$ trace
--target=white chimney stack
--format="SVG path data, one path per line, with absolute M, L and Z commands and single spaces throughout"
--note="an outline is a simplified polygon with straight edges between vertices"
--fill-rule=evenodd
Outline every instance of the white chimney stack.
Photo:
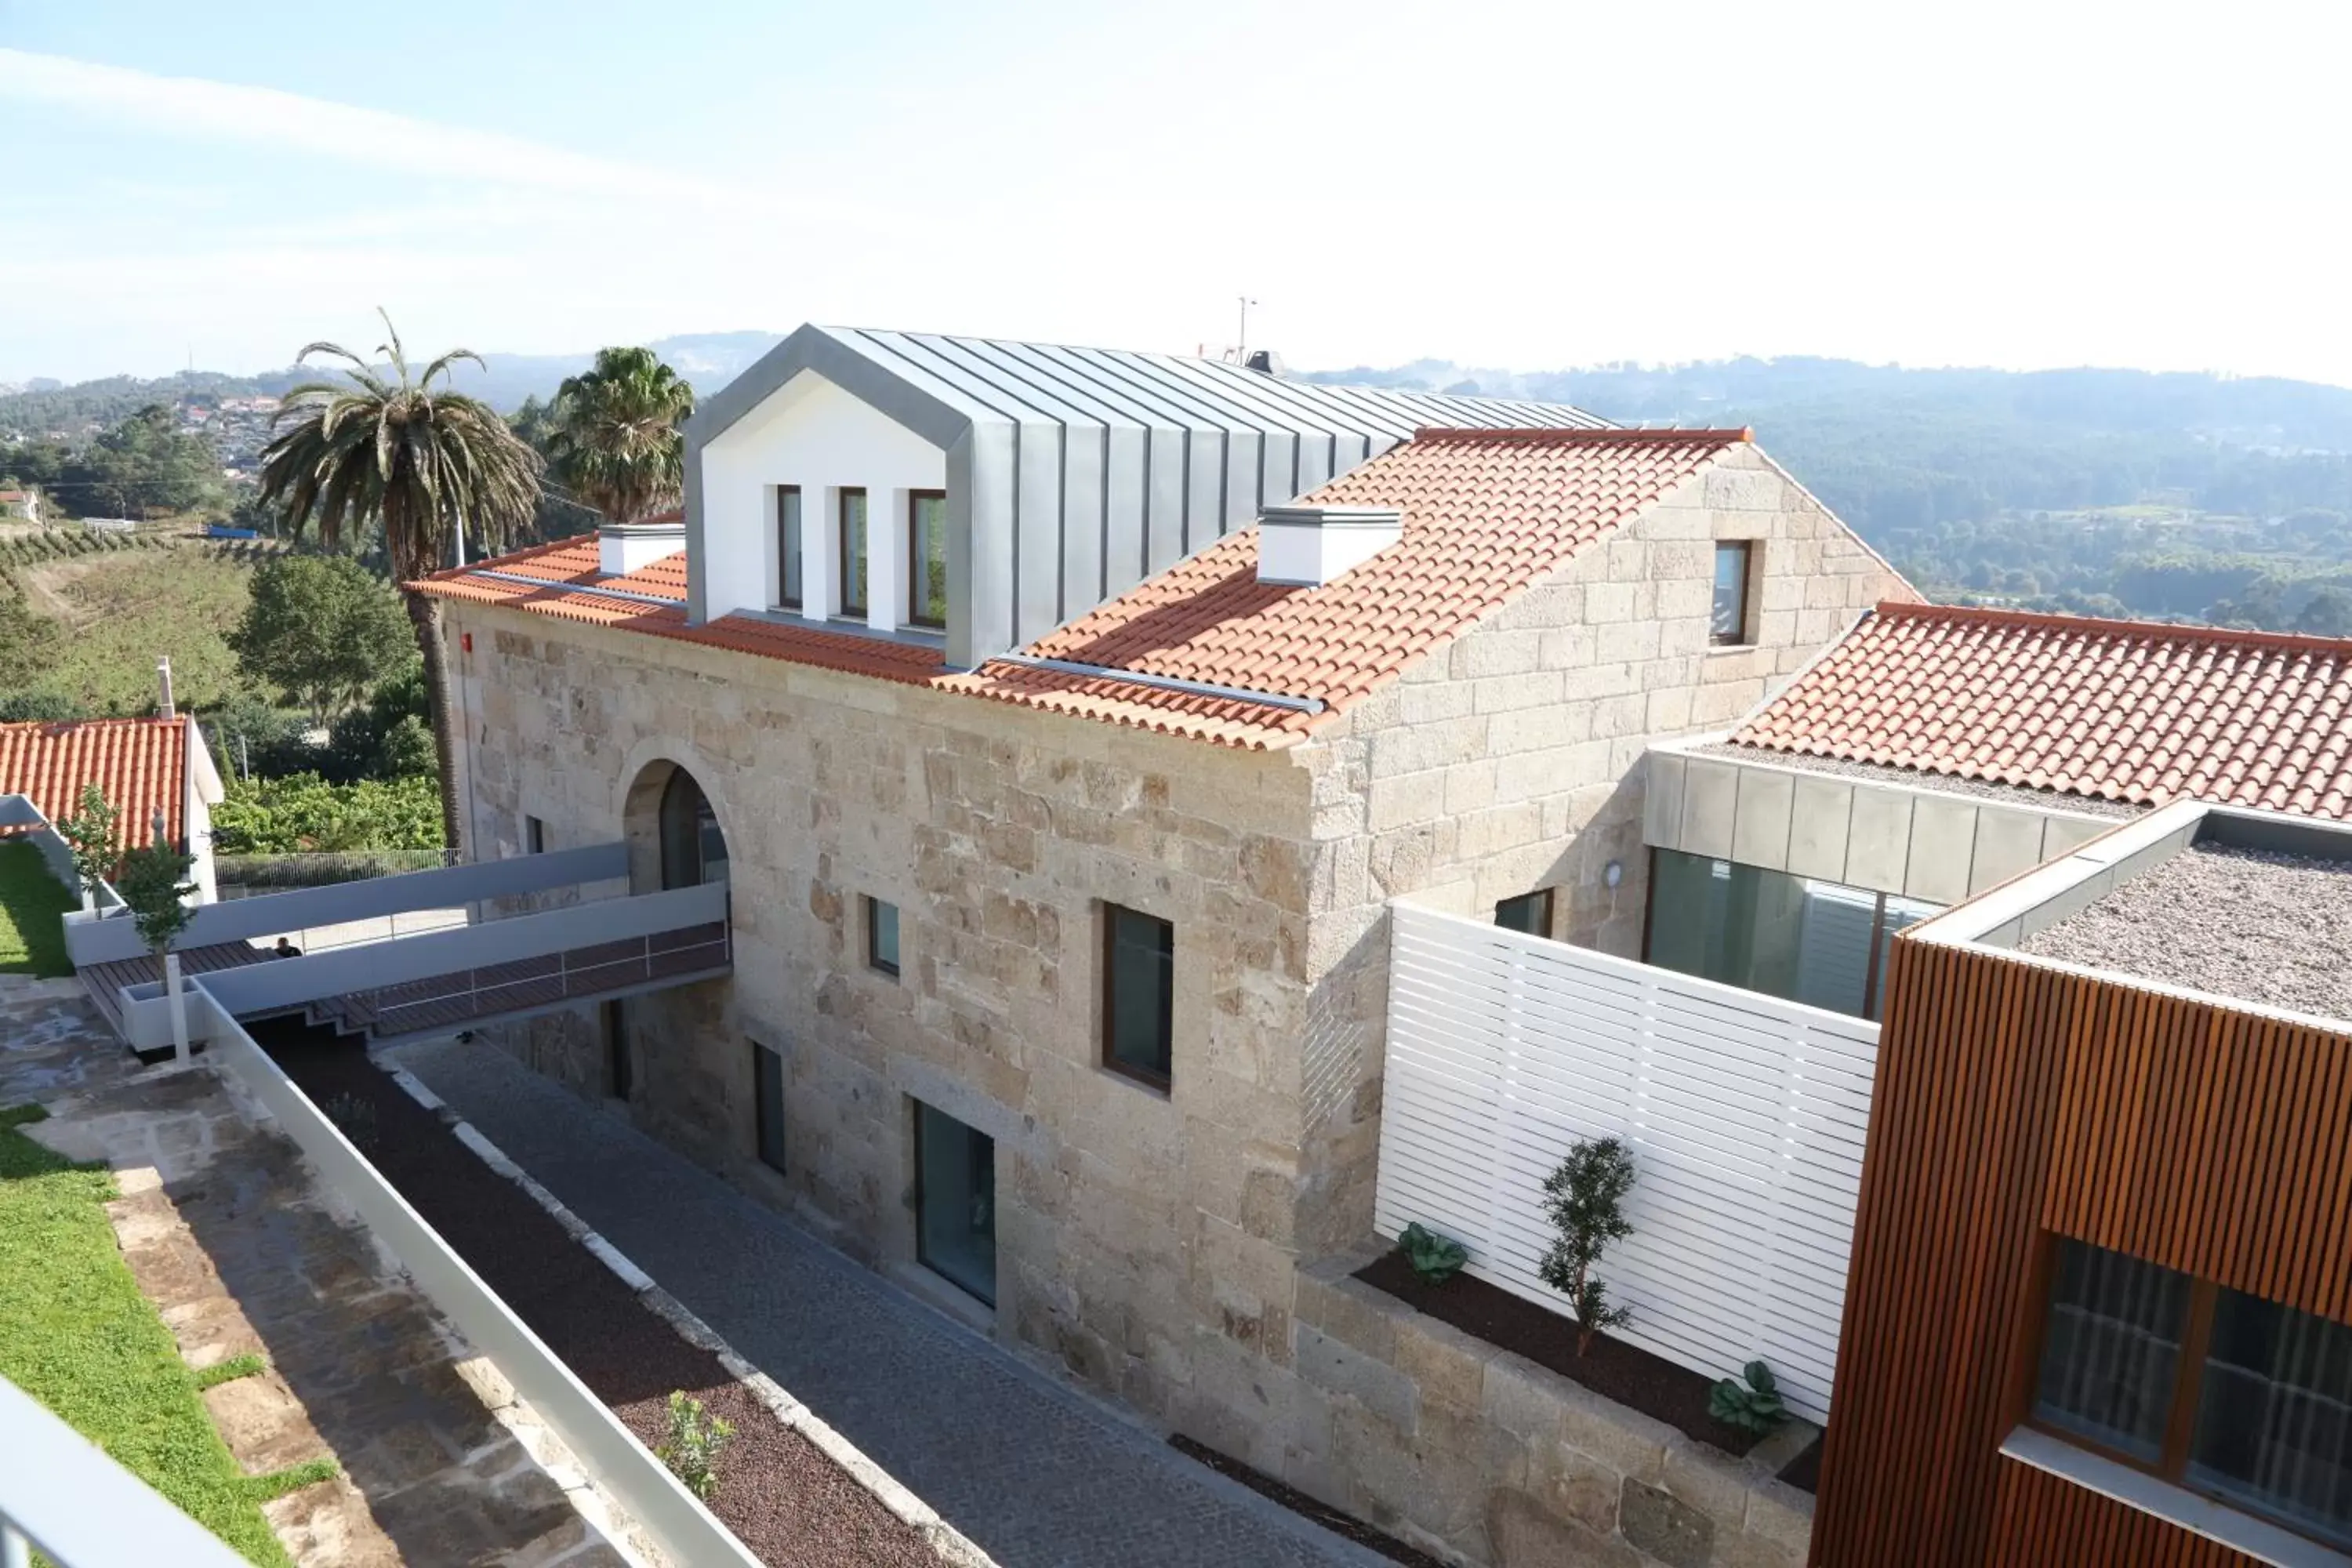
M 1337 507 L 1278 507 L 1266 509 L 1260 521 L 1258 578 L 1261 582 L 1292 586 L 1315 586 L 1326 584 L 1400 540 L 1403 513 L 1394 509 Z
M 628 574 L 685 548 L 685 525 L 681 518 L 670 521 L 625 523 L 605 523 L 599 527 L 599 573 L 605 577 Z
M 160 688 L 160 717 L 166 720 L 175 718 L 175 712 L 170 656 L 160 656 L 157 668 Z

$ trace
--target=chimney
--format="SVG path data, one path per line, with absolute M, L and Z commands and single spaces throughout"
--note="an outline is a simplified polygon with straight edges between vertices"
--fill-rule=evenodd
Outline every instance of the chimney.
M 1397 509 L 1289 506 L 1266 509 L 1260 520 L 1258 579 L 1265 583 L 1296 586 L 1317 586 L 1328 584 L 1400 540 L 1403 514 Z
M 169 655 L 159 657 L 157 669 L 160 687 L 160 700 L 159 717 L 167 720 L 174 719 L 175 715 L 171 663 Z
M 673 514 L 654 520 L 626 523 L 606 522 L 599 527 L 599 574 L 604 577 L 625 575 L 685 548 L 685 526 L 682 514 Z

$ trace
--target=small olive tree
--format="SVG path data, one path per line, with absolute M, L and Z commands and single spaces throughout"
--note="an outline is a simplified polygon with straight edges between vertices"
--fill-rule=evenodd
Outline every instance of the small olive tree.
M 1559 1234 L 1538 1267 L 1543 1282 L 1566 1296 L 1578 1324 L 1577 1354 L 1586 1354 L 1594 1332 L 1631 1321 L 1631 1310 L 1609 1304 L 1606 1284 L 1591 1271 L 1609 1245 L 1633 1233 L 1622 1212 L 1622 1201 L 1634 1184 L 1633 1162 L 1618 1139 L 1578 1142 L 1544 1184 L 1547 1215 Z
M 95 909 L 96 889 L 114 871 L 118 855 L 117 836 L 120 814 L 97 784 L 86 784 L 79 798 L 79 809 L 74 815 L 58 819 L 52 826 L 68 847 L 85 913 Z
M 189 852 L 166 842 L 131 849 L 123 858 L 117 889 L 131 911 L 142 940 L 163 959 L 176 1059 L 184 1063 L 190 1058 L 190 1043 L 178 955 L 170 946 L 186 928 L 194 912 L 184 900 L 197 889 L 191 878 L 194 857 Z

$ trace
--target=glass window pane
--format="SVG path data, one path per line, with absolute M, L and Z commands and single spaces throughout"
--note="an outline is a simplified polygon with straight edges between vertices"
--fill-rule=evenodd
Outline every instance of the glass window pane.
M 782 1062 L 778 1053 L 755 1042 L 752 1047 L 755 1072 L 755 1107 L 758 1154 L 761 1162 L 781 1173 L 786 1171 Z
M 801 495 L 798 487 L 781 487 L 778 500 L 779 512 L 780 605 L 798 609 L 803 604 L 803 563 Z
M 1866 1005 L 1872 935 L 1879 898 L 1869 890 L 1663 849 L 1654 852 L 1647 961 L 1655 965 L 1831 1010 L 1859 1016 Z M 1933 905 L 1914 905 L 1907 922 L 1936 911 Z
M 1496 908 L 1495 923 L 1502 928 L 1528 934 L 1547 937 L 1550 935 L 1552 896 L 1550 889 L 1545 889 L 1501 901 Z
M 839 491 L 842 613 L 861 616 L 867 614 L 867 526 L 866 492 L 861 489 L 845 489 Z
M 1888 894 L 1885 899 L 1876 966 L 1877 991 L 1871 1000 L 1869 1016 L 1874 1019 L 1883 1017 L 1892 939 L 1895 934 L 1942 911 L 1942 906 Z
M 994 1183 L 992 1140 L 933 1108 L 917 1101 L 918 1249 L 919 1261 L 992 1306 L 995 1298 Z
M 947 616 L 946 499 L 943 493 L 918 491 L 910 498 L 910 619 L 919 625 L 944 627 Z
M 1171 1075 L 1172 1011 L 1172 924 L 1115 906 L 1109 910 L 1108 969 L 1106 1004 L 1108 1058 L 1139 1074 L 1164 1083 Z
M 868 930 L 869 961 L 873 967 L 894 975 L 899 973 L 899 911 L 895 904 L 877 900 L 868 900 Z
M 2225 1289 L 2217 1300 L 2188 1473 L 2191 1484 L 2337 1544 L 2352 1546 L 2352 1328 Z
M 2191 1281 L 2183 1274 L 2087 1244 L 2062 1240 L 2050 1300 L 2034 1415 L 2039 1420 L 2147 1462 L 2159 1458 L 2169 1415 Z
M 1747 640 L 1746 619 L 1750 550 L 1748 542 L 1718 542 L 1716 548 L 1714 590 L 1710 630 L 1713 640 L 1719 643 L 1739 643 Z

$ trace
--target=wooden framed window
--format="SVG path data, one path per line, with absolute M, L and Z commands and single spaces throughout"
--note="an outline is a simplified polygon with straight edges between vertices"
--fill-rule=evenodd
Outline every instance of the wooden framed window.
M 2352 1547 L 2352 1327 L 2072 1238 L 2053 1238 L 2029 1425 L 2106 1458 L 2336 1548 Z
M 777 604 L 782 608 L 800 609 L 803 603 L 803 557 L 801 491 L 799 486 L 777 486 L 777 550 L 778 568 Z
M 1714 584 L 1710 626 L 1710 642 L 1718 646 L 1741 646 L 1751 641 L 1748 621 L 1749 591 L 1754 546 L 1751 542 L 1727 541 L 1716 543 Z
M 754 1040 L 751 1044 L 753 1061 L 756 1151 L 760 1161 L 782 1174 L 787 1171 L 783 1091 L 783 1063 L 780 1053 Z
M 862 488 L 843 488 L 837 491 L 840 610 L 843 615 L 862 616 L 869 614 L 868 589 L 868 536 L 866 491 Z
M 1166 1089 L 1171 1082 L 1173 928 L 1171 922 L 1119 906 L 1105 904 L 1103 925 L 1103 1060 L 1106 1067 L 1160 1089 Z
M 877 899 L 865 898 L 866 961 L 871 969 L 894 978 L 900 974 L 899 911 L 896 905 Z
M 1547 889 L 1499 901 L 1495 910 L 1495 923 L 1500 928 L 1548 938 L 1551 935 L 1554 890 Z
M 947 620 L 947 499 L 944 490 L 917 490 L 909 492 L 908 529 L 909 574 L 908 618 L 912 625 L 944 630 Z

